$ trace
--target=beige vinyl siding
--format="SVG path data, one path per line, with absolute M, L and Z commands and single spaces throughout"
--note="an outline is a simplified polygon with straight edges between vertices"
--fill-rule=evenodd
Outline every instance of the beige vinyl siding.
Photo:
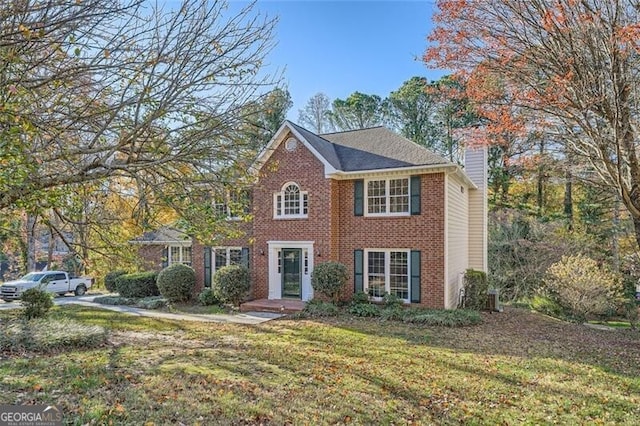
M 468 250 L 469 210 L 469 188 L 459 179 L 453 175 L 447 176 L 447 233 L 446 237 L 447 265 L 445 297 L 445 307 L 449 309 L 453 309 L 457 307 L 460 293 L 461 283 L 461 276 L 468 267 L 469 263 Z
M 487 216 L 488 212 L 487 199 L 487 152 L 486 148 L 468 149 L 465 155 L 465 172 L 479 189 L 469 191 L 469 267 L 477 270 L 481 270 L 487 272 Z

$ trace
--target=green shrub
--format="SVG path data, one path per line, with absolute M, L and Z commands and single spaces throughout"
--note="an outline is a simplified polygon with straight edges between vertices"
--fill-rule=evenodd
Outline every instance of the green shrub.
M 487 276 L 485 272 L 469 269 L 465 272 L 464 279 L 464 291 L 460 306 L 459 307 L 468 309 L 481 310 L 486 308 L 488 298 L 487 294 L 488 286 Z
M 195 272 L 191 267 L 178 263 L 167 267 L 158 274 L 157 281 L 157 285 L 161 295 L 171 303 L 185 302 L 191 299 L 193 291 L 195 287 Z
M 143 298 L 136 301 L 135 306 L 144 309 L 151 309 L 149 310 L 159 309 L 167 306 L 167 300 L 160 296 L 153 296 L 151 297 Z
M 5 323 L 0 328 L 0 347 L 4 353 L 21 353 L 27 350 L 46 352 L 68 348 L 81 348 L 95 347 L 106 343 L 108 335 L 106 330 L 102 327 L 94 325 L 87 325 L 65 318 L 38 318 L 30 321 L 18 320 L 11 320 Z
M 621 305 L 623 300 L 622 293 L 623 289 L 622 280 L 620 275 L 599 267 L 597 261 L 582 255 L 563 256 L 561 260 L 551 266 L 543 280 L 543 287 L 547 295 L 568 311 L 578 321 L 583 322 L 588 315 L 602 315 L 611 310 L 615 310 Z
M 22 294 L 21 298 L 23 309 L 22 315 L 28 319 L 41 318 L 47 315 L 49 311 L 54 305 L 51 294 L 39 288 L 32 288 L 27 290 Z
M 96 303 L 106 305 L 135 305 L 138 301 L 134 298 L 128 298 L 120 296 L 99 296 L 101 297 L 96 297 L 92 300 Z
M 482 320 L 480 313 L 476 310 L 462 309 L 453 310 L 435 309 L 414 309 L 408 310 L 402 321 L 409 323 L 415 323 L 430 326 L 461 327 L 479 324 Z
M 303 313 L 311 317 L 322 317 L 335 316 L 339 313 L 339 309 L 335 304 L 328 302 L 323 301 L 316 299 L 314 299 L 306 303 Z
M 367 303 L 353 303 L 349 309 L 349 313 L 355 316 L 362 317 L 377 317 L 381 315 L 381 311 L 378 305 Z
M 531 299 L 530 304 L 531 309 L 544 314 L 557 318 L 564 319 L 568 319 L 570 315 L 566 309 L 553 299 L 549 297 L 542 295 L 536 295 Z
M 199 293 L 198 298 L 199 303 L 204 306 L 209 306 L 219 304 L 220 301 L 216 298 L 214 293 L 212 289 L 210 288 L 205 288 Z
M 398 296 L 393 294 L 387 293 L 385 293 L 383 297 L 383 305 L 387 308 L 396 308 L 400 307 L 400 308 L 404 306 L 404 300 Z
M 331 261 L 317 264 L 314 268 L 311 279 L 312 286 L 315 291 L 327 297 L 334 302 L 338 302 L 339 300 L 345 284 L 349 277 L 347 267 L 343 264 L 338 262 Z
M 351 299 L 351 303 L 353 304 L 366 303 L 370 303 L 370 300 L 368 294 L 362 291 L 357 291 L 359 292 L 354 293 Z
M 104 278 L 104 282 L 106 289 L 110 292 L 117 292 L 116 279 L 120 276 L 127 274 L 127 272 L 122 270 L 117 270 L 119 271 L 113 271 L 106 274 Z
M 212 287 L 215 297 L 223 303 L 230 303 L 237 307 L 247 296 L 250 289 L 250 277 L 248 269 L 239 265 L 231 265 L 220 268 L 214 275 Z
M 160 295 L 156 282 L 156 280 L 158 273 L 154 271 L 144 272 L 122 275 L 116 278 L 116 287 L 119 294 L 124 297 L 131 298 L 141 298 Z

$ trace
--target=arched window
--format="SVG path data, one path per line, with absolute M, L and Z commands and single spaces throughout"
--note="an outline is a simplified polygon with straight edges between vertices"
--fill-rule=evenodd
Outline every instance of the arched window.
M 290 182 L 283 185 L 282 190 L 274 195 L 274 217 L 279 218 L 303 218 L 308 216 L 308 193 L 305 191 L 300 191 L 299 185 L 293 182 Z

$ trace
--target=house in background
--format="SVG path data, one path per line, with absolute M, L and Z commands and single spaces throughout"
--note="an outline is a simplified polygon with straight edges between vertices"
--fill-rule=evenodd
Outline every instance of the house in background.
M 222 242 L 214 247 L 204 246 L 196 241 L 191 242 L 192 262 L 200 287 L 210 286 L 213 274 L 222 266 L 235 263 L 246 263 L 252 272 L 252 299 L 286 299 L 311 300 L 314 294 L 310 279 L 315 264 L 331 260 L 343 263 L 352 271 L 344 292 L 345 298 L 357 291 L 365 291 L 374 299 L 381 299 L 385 293 L 395 294 L 407 303 L 434 308 L 455 308 L 458 304 L 464 271 L 469 268 L 487 271 L 487 238 L 486 149 L 467 150 L 464 169 L 383 127 L 317 135 L 287 120 L 255 161 L 256 174 L 252 192 L 252 218 L 243 238 Z M 140 253 L 147 259 L 153 259 L 160 251 Z M 167 250 L 175 243 L 166 242 Z
M 138 253 L 143 262 L 145 268 L 151 270 L 158 270 L 178 262 L 192 267 L 192 241 L 191 237 L 182 231 L 171 227 L 164 227 L 146 233 L 128 242 L 131 244 L 138 245 Z

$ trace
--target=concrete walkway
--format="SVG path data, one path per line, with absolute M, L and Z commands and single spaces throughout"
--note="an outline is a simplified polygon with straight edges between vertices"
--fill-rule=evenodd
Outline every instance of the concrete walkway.
M 130 306 L 110 305 L 105 305 L 93 302 L 93 299 L 103 295 L 88 295 L 84 296 L 70 296 L 54 298 L 55 304 L 59 306 L 73 304 L 114 311 L 124 313 L 129 315 L 180 321 L 191 321 L 221 323 L 230 323 L 250 325 L 259 324 L 273 319 L 282 317 L 282 314 L 261 312 L 248 312 L 236 314 L 197 314 L 175 313 L 164 312 L 155 310 L 148 310 Z M 0 310 L 16 309 L 22 307 L 19 301 L 13 302 L 0 302 Z

